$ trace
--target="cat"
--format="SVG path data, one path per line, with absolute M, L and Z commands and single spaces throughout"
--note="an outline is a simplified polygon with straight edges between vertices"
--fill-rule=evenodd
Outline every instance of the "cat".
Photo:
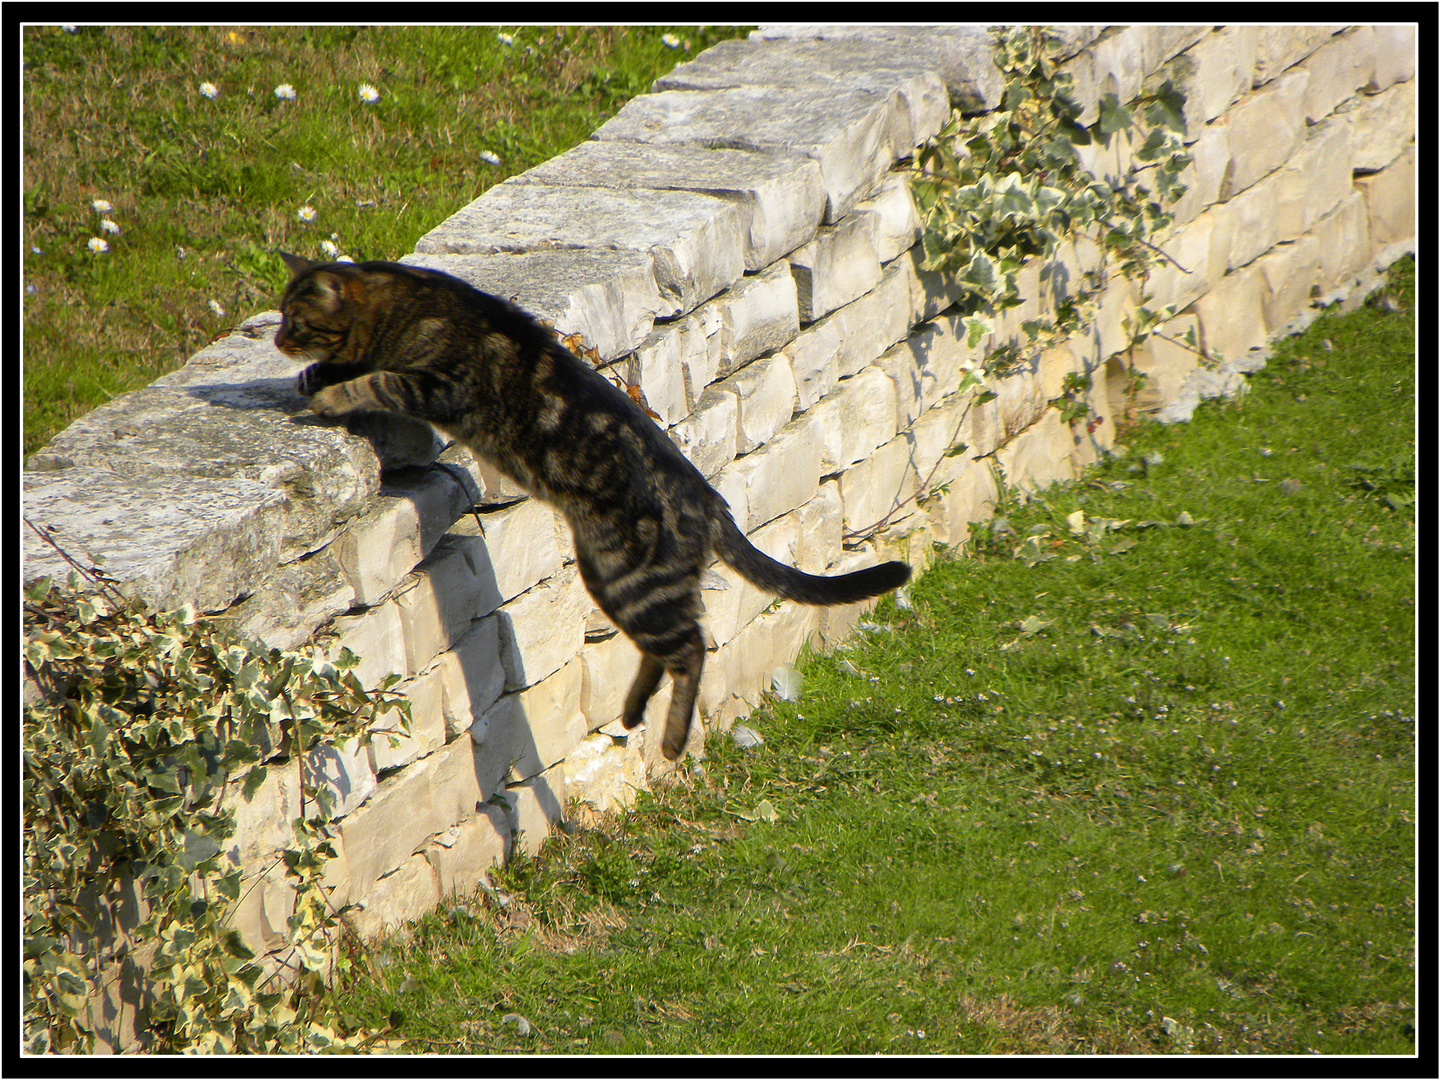
M 814 576 L 778 562 L 754 547 L 733 520 L 726 501 L 633 399 L 562 345 L 554 332 L 519 307 L 443 272 L 387 262 L 318 263 L 281 253 L 294 276 L 284 291 L 276 347 L 287 356 L 313 361 L 297 377 L 297 388 L 322 418 L 381 408 L 427 421 L 560 510 L 572 530 L 579 576 L 597 605 L 641 650 L 641 663 L 624 702 L 623 726 L 636 728 L 664 672 L 672 676 L 673 690 L 661 748 L 667 760 L 678 760 L 688 739 L 706 649 L 700 627 L 700 578 L 712 552 L 756 587 L 811 606 L 845 604 L 880 595 L 909 581 L 910 566 L 895 560 L 835 577 Z

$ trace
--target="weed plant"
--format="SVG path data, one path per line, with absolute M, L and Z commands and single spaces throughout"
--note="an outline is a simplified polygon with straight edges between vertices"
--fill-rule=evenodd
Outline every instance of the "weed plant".
M 274 251 L 289 250 L 314 258 L 393 259 L 410 252 L 420 236 L 494 184 L 576 145 L 652 80 L 721 39 L 747 32 L 734 27 L 29 27 L 23 30 L 24 220 L 24 451 L 30 454 L 72 420 L 119 393 L 142 387 L 251 314 L 272 307 L 288 275 Z
M 373 1025 L 389 1015 L 416 1050 L 586 1052 L 1153 1052 L 1410 1054 L 1414 1037 L 1414 264 L 1399 266 L 1381 303 L 1319 320 L 1305 335 L 1282 343 L 1241 402 L 1205 404 L 1187 426 L 1142 425 L 1122 433 L 1126 449 L 1072 485 L 1009 501 L 995 523 L 976 523 L 967 558 L 941 557 L 898 604 L 887 599 L 846 648 L 802 662 L 803 695 L 771 700 L 747 721 L 766 741 L 750 750 L 717 736 L 676 785 L 642 794 L 633 813 L 558 835 L 499 874 L 499 888 L 454 899 L 369 955 L 370 976 L 348 989 L 347 1005 Z M 1386 493 L 1356 482 L 1358 467 L 1386 474 Z

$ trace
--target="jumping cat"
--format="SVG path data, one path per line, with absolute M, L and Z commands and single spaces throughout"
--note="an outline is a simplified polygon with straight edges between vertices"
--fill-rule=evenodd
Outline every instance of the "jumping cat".
M 625 727 L 638 726 L 664 671 L 674 684 L 662 747 L 667 759 L 678 759 L 687 741 L 704 658 L 699 580 L 712 552 L 755 586 L 802 604 L 837 605 L 874 597 L 906 583 L 911 567 L 896 560 L 835 577 L 815 576 L 779 563 L 754 547 L 734 521 L 726 502 L 632 398 L 562 346 L 553 332 L 517 306 L 442 272 L 387 262 L 319 263 L 282 253 L 294 276 L 283 293 L 276 347 L 289 356 L 313 361 L 298 375 L 297 387 L 320 417 L 338 417 L 361 410 L 388 410 L 429 422 L 562 511 L 573 533 L 579 574 L 598 607 L 640 648 L 641 662 L 624 704 Z

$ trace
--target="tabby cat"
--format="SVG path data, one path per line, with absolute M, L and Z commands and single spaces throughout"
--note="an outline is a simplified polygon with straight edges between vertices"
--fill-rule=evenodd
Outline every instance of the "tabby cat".
M 641 664 L 624 703 L 623 725 L 636 727 L 664 672 L 671 673 L 673 692 L 662 745 L 666 758 L 676 760 L 687 742 L 705 651 L 699 622 L 699 580 L 712 552 L 754 585 L 793 601 L 816 605 L 847 604 L 897 588 L 909 580 L 910 566 L 896 560 L 836 577 L 813 576 L 775 561 L 754 547 L 733 520 L 725 500 L 630 397 L 561 345 L 554 332 L 514 305 L 442 272 L 386 262 L 318 263 L 283 254 L 294 275 L 281 300 L 283 319 L 274 343 L 285 354 L 314 361 L 298 375 L 297 386 L 319 416 L 338 417 L 355 411 L 385 409 L 429 422 L 496 466 L 532 493 L 560 508 L 573 533 L 579 573 L 594 602 L 641 650 Z

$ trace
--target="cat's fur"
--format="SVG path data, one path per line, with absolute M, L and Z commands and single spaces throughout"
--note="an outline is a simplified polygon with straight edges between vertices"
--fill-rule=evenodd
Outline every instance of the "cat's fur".
M 712 552 L 756 586 L 801 603 L 823 605 L 851 603 L 897 588 L 908 580 L 911 568 L 898 560 L 836 577 L 813 576 L 777 562 L 754 547 L 735 523 L 723 498 L 630 397 L 561 345 L 555 334 L 521 309 L 442 272 L 385 262 L 319 264 L 282 254 L 294 275 L 283 296 L 276 346 L 288 355 L 313 360 L 296 381 L 314 413 L 333 418 L 358 410 L 386 409 L 430 422 L 561 510 L 573 532 L 579 573 L 599 608 L 641 648 L 642 662 L 624 703 L 624 726 L 636 727 L 664 671 L 671 674 L 674 686 L 663 742 L 665 757 L 677 760 L 687 740 L 705 652 L 700 626 L 699 578 Z

